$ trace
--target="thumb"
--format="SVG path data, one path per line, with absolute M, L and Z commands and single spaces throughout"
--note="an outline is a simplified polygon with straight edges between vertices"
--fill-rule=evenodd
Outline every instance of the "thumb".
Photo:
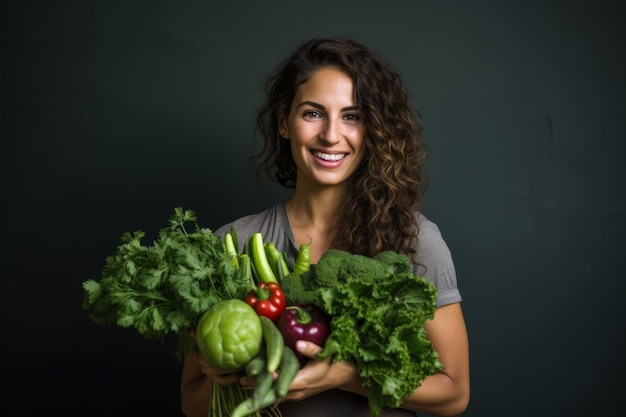
M 312 342 L 304 340 L 298 340 L 295 345 L 297 352 L 307 357 L 312 358 L 316 358 L 318 353 L 322 351 L 322 347 L 319 346 Z

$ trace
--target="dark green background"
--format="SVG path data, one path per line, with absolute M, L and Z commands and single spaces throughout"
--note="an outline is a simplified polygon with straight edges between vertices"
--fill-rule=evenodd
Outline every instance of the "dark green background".
M 354 37 L 377 50 L 398 68 L 425 120 L 424 141 L 431 147 L 428 168 L 431 183 L 424 213 L 439 225 L 454 255 L 470 338 L 472 395 L 466 417 L 611 415 L 625 390 L 624 327 L 626 201 L 624 195 L 626 136 L 625 28 L 619 1 L 319 1 L 315 2 L 103 1 L 21 1 L 2 5 L 3 83 L 2 141 L 3 234 L 1 301 L 2 367 L 4 407 L 18 407 L 20 416 L 52 411 L 68 415 L 113 416 L 180 416 L 178 390 L 180 367 L 170 345 L 145 341 L 129 330 L 93 325 L 81 308 L 83 280 L 96 276 L 124 231 L 144 230 L 153 236 L 177 205 L 197 211 L 201 224 L 212 229 L 236 217 L 261 210 L 286 195 L 279 189 L 256 184 L 245 160 L 252 142 L 254 113 L 261 98 L 261 82 L 270 69 L 302 41 L 317 34 Z

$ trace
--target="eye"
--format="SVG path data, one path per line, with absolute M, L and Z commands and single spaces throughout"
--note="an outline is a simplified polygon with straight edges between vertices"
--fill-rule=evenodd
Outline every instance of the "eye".
M 318 118 L 322 117 L 320 113 L 318 111 L 314 110 L 308 110 L 304 112 L 303 115 L 306 118 Z
M 361 119 L 361 115 L 354 113 L 348 113 L 343 116 L 343 118 L 349 121 L 360 121 Z

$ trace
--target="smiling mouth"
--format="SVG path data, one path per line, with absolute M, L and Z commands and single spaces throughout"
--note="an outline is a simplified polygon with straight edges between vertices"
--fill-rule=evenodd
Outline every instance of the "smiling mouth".
M 347 154 L 340 153 L 338 154 L 332 154 L 320 152 L 315 152 L 315 151 L 311 153 L 315 156 L 315 157 L 326 161 L 330 161 L 333 162 L 338 161 L 346 157 Z

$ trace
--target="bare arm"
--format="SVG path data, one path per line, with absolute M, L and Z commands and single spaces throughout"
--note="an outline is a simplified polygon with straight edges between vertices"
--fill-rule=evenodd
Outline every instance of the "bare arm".
M 444 367 L 439 373 L 426 378 L 410 397 L 407 397 L 403 404 L 405 408 L 434 415 L 449 416 L 460 416 L 468 406 L 470 389 L 469 366 L 469 347 L 466 327 L 460 304 L 456 303 L 436 309 L 435 318 L 424 325 L 432 344 L 439 355 Z
M 185 416 L 190 417 L 205 417 L 208 415 L 214 384 L 218 383 L 226 385 L 236 381 L 240 378 L 238 374 L 224 374 L 210 367 L 198 353 L 191 353 L 185 357 L 184 361 L 180 387 L 181 393 L 181 408 Z
M 184 358 L 183 370 L 181 380 L 181 407 L 185 416 L 190 417 L 207 417 L 212 393 L 213 382 L 212 378 L 206 376 L 202 371 L 198 361 L 198 353 L 191 353 Z

